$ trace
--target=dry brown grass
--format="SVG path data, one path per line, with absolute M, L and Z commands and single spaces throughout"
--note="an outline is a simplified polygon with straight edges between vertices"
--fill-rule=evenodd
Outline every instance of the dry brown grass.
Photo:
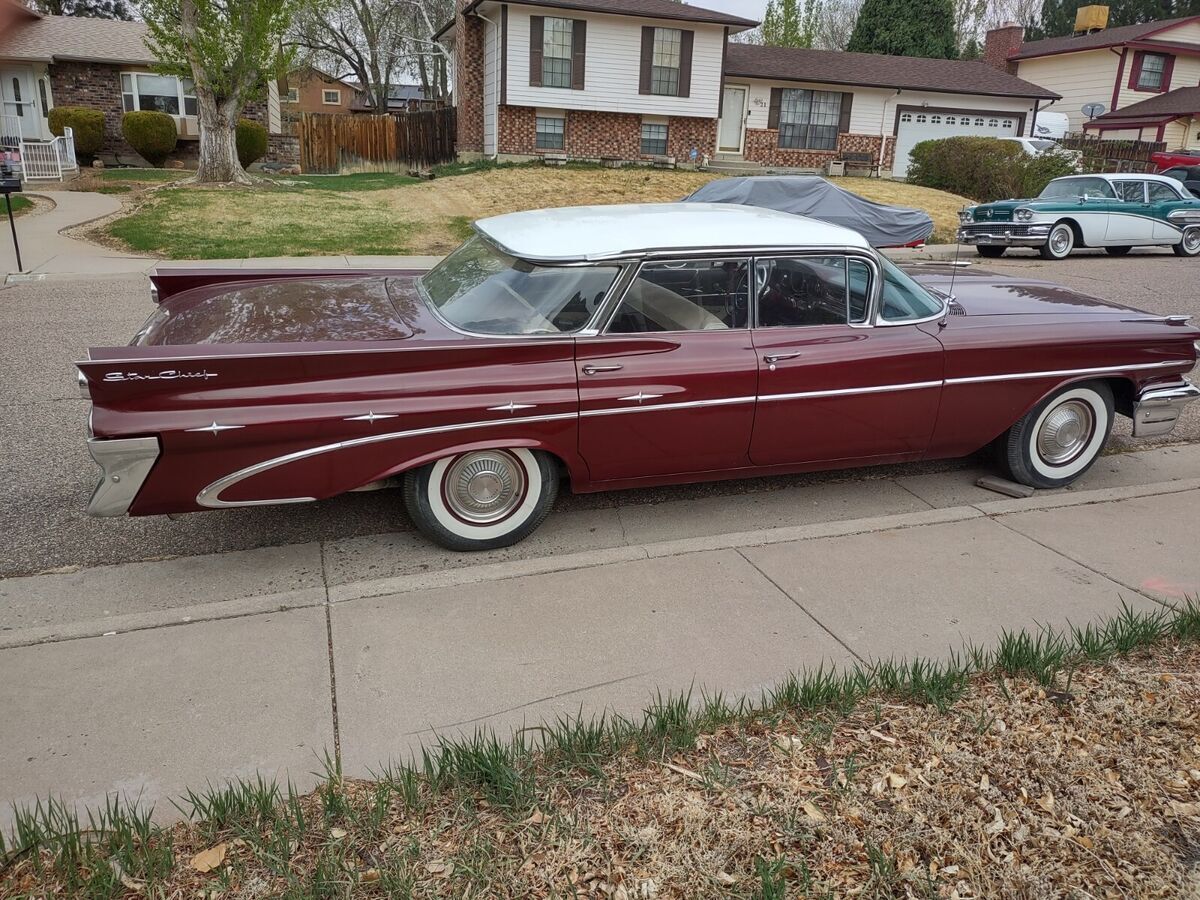
M 700 735 L 689 749 L 661 760 L 623 753 L 590 771 L 541 772 L 535 805 L 514 816 L 468 791 L 430 795 L 424 786 L 415 809 L 393 794 L 375 822 L 366 812 L 379 795 L 373 782 L 344 781 L 303 801 L 308 828 L 294 839 L 249 830 L 205 834 L 198 826 L 180 826 L 172 832 L 176 864 L 153 896 L 186 898 L 331 897 L 694 897 L 1183 898 L 1200 896 L 1200 649 L 1178 644 L 1106 665 L 1082 667 L 1057 689 L 983 675 L 947 710 L 868 697 L 849 717 L 824 719 L 792 714 Z M 0 896 L 57 894 L 54 877 L 36 878 L 32 860 L 24 859 L 0 883 Z M 188 862 L 215 845 L 220 864 L 203 875 Z
M 334 254 L 445 254 L 462 241 L 464 223 L 487 216 L 520 210 L 577 205 L 675 201 L 718 176 L 709 173 L 642 169 L 523 167 L 499 168 L 380 190 L 289 190 L 267 187 L 251 190 L 192 187 L 170 189 L 131 199 L 142 203 L 127 216 L 101 226 L 101 238 L 116 238 L 135 251 L 156 253 L 171 258 L 247 257 Z M 924 208 L 935 219 L 934 241 L 951 240 L 957 223 L 957 211 L 967 200 L 940 191 L 877 179 L 843 178 L 837 184 L 872 200 Z

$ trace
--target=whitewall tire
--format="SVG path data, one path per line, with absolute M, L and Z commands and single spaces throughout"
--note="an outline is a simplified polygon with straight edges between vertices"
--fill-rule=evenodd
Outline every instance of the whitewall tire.
M 1114 407 L 1111 389 L 1105 382 L 1089 382 L 1064 388 L 1046 399 L 1019 420 L 1001 440 L 1001 459 L 1013 480 L 1037 488 L 1057 488 L 1070 484 L 1087 471 L 1101 453 L 1112 427 Z
M 1184 230 L 1180 242 L 1171 247 L 1175 255 L 1185 257 L 1192 257 L 1200 255 L 1200 226 L 1192 226 Z
M 1039 248 L 1039 254 L 1042 258 L 1058 260 L 1068 258 L 1075 246 L 1075 234 L 1073 228 L 1068 223 L 1060 222 L 1053 227 L 1048 235 L 1046 243 Z
M 509 546 L 525 538 L 539 526 L 549 513 L 558 492 L 558 471 L 553 459 L 544 453 L 523 448 L 472 451 L 443 459 L 405 474 L 403 494 L 408 513 L 419 530 L 441 546 L 458 551 L 488 550 Z

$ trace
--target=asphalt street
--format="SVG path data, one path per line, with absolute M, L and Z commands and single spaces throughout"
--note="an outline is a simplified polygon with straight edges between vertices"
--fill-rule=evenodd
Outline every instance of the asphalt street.
M 354 494 L 302 507 L 270 507 L 217 511 L 178 517 L 91 519 L 84 512 L 97 472 L 84 447 L 87 405 L 78 395 L 71 363 L 84 355 L 88 346 L 125 344 L 151 311 L 145 275 L 70 280 L 54 279 L 0 288 L 0 452 L 4 477 L 0 481 L 0 577 L 99 565 L 405 531 L 410 529 L 396 491 Z M 1200 302 L 1195 285 L 1200 262 L 1153 250 L 1116 258 L 1087 251 L 1064 262 L 1048 262 L 1022 251 L 985 263 L 988 270 L 1057 281 L 1077 290 L 1158 313 L 1200 315 Z M 581 496 L 563 495 L 558 511 L 656 503 L 693 497 L 720 497 L 801 485 L 927 473 L 965 465 L 957 460 L 907 466 Z M 1200 410 L 1192 409 L 1170 440 L 1200 441 Z M 1118 451 L 1132 445 L 1118 433 L 1112 444 Z

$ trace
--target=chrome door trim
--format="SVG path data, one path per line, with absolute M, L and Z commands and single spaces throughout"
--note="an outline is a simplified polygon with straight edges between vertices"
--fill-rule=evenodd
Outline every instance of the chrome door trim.
M 643 412 L 722 406 L 756 402 L 758 398 L 751 396 L 744 396 L 691 401 L 686 401 L 616 408 L 606 408 L 582 411 L 580 417 L 591 417 Z
M 196 499 L 197 505 L 209 508 L 225 508 L 245 506 L 282 504 L 315 501 L 314 497 L 299 497 L 262 500 L 238 501 L 221 501 L 220 493 L 246 479 L 286 464 L 343 449 L 392 440 L 497 426 L 505 426 L 576 418 L 577 412 L 562 413 L 462 423 L 365 436 L 313 447 L 263 461 L 233 472 L 209 484 L 198 493 Z
M 1057 377 L 1069 377 L 1079 375 L 1114 373 L 1137 370 L 1148 370 L 1187 364 L 1181 360 L 1169 360 L 1151 363 L 1138 363 L 1100 367 L 1029 372 L 950 378 L 944 380 L 945 385 L 952 385 L 1001 381 Z
M 817 398 L 864 394 L 868 394 L 939 388 L 944 384 L 941 380 L 933 381 L 880 385 L 854 388 L 825 390 L 789 393 L 760 395 L 758 400 L 767 401 Z

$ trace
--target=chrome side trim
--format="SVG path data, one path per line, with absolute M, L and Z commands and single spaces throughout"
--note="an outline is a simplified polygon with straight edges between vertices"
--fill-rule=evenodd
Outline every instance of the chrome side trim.
M 1185 379 L 1178 384 L 1146 389 L 1139 394 L 1133 406 L 1132 427 L 1133 437 L 1137 438 L 1166 435 L 1173 430 L 1184 408 L 1189 404 L 1200 398 L 1200 390 Z
M 536 408 L 536 404 L 519 404 L 512 401 L 504 405 L 496 406 L 487 408 L 488 411 L 507 412 L 511 414 L 518 410 Z
M 286 464 L 337 450 L 387 441 L 446 432 L 462 431 L 500 425 L 504 426 L 576 418 L 576 412 L 571 412 L 438 426 L 373 435 L 341 441 L 302 450 L 271 459 L 240 469 L 213 482 L 197 493 L 196 504 L 209 508 L 222 508 L 307 502 L 315 501 L 314 497 L 298 497 L 267 500 L 235 501 L 221 501 L 220 494 L 225 490 L 248 478 Z
M 105 439 L 89 438 L 87 444 L 90 455 L 103 472 L 101 479 L 94 491 L 87 509 L 89 516 L 120 516 L 125 515 L 160 453 L 158 438 L 152 437 L 123 439 Z
M 374 423 L 375 421 L 396 418 L 399 414 L 375 414 L 372 410 L 366 414 L 344 418 L 344 421 L 362 421 L 370 423 Z
M 704 400 L 675 402 L 619 408 L 607 408 L 581 411 L 579 415 L 583 417 L 591 417 L 666 410 L 673 410 L 731 405 L 755 402 L 757 398 L 753 396 L 744 397 L 716 398 Z
M 891 392 L 927 389 L 942 386 L 943 382 L 939 380 L 913 383 L 903 383 L 853 388 L 779 394 L 771 394 L 761 395 L 758 399 L 764 401 L 802 399 Z
M 240 429 L 246 427 L 241 425 L 234 425 L 220 424 L 214 420 L 210 425 L 199 427 L 185 429 L 186 432 L 202 432 L 211 433 L 215 435 L 223 431 Z
M 619 401 L 625 401 L 636 402 L 640 404 L 647 400 L 660 398 L 664 395 L 658 394 L 649 394 L 639 390 L 637 394 L 618 398 Z
M 998 375 L 976 376 L 945 379 L 944 384 L 952 385 L 1050 377 L 1066 377 L 1080 375 L 1115 373 L 1137 370 L 1145 370 L 1182 365 L 1184 361 L 1171 360 L 1152 363 L 1145 363 L 1118 365 L 1103 367 L 1002 374 Z

